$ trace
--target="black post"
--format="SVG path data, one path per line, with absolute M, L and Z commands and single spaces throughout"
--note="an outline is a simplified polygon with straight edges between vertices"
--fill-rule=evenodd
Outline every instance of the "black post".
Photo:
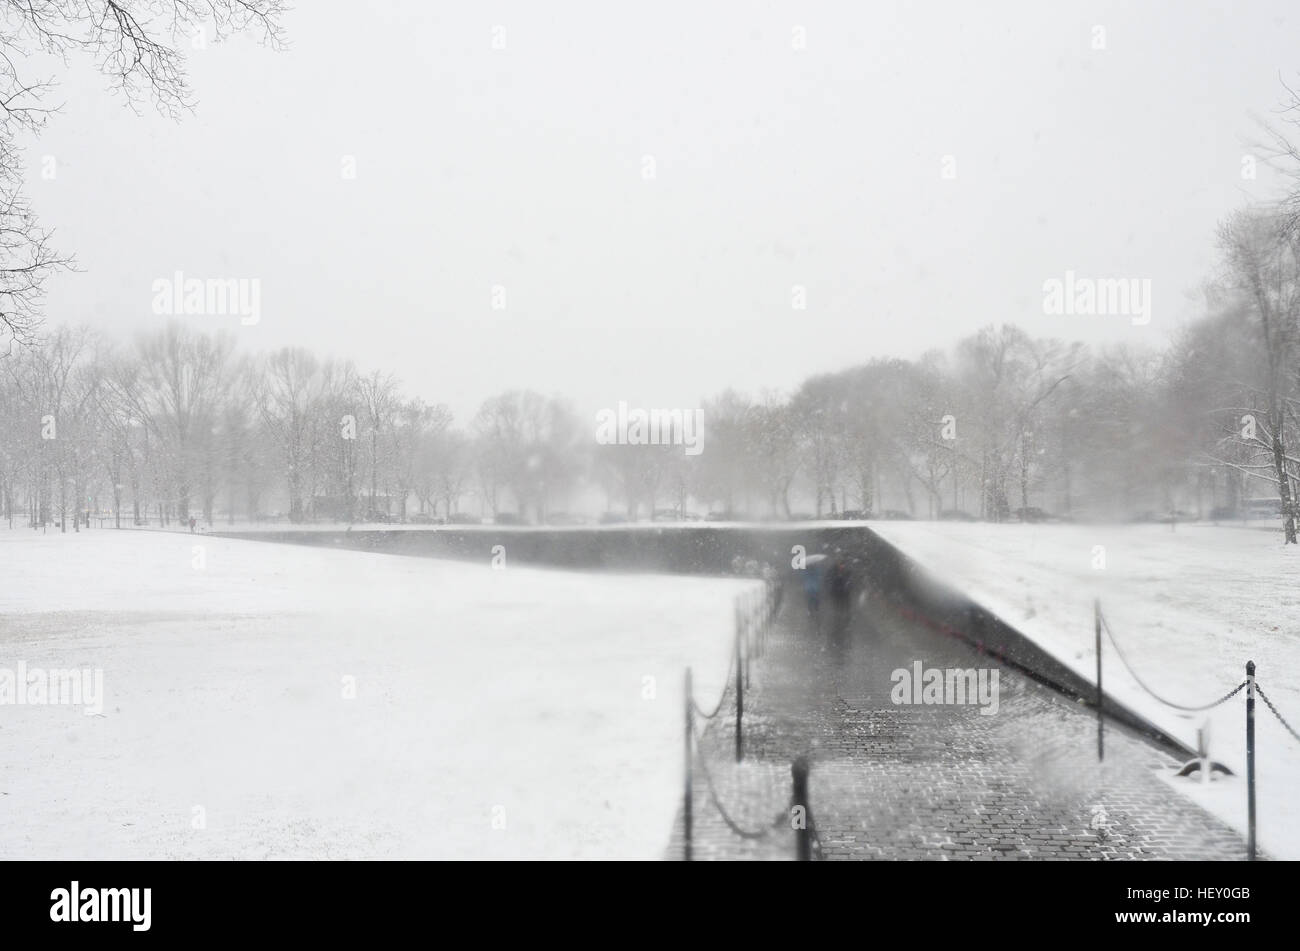
M 796 860 L 801 861 L 811 861 L 811 812 L 808 801 L 808 761 L 802 756 L 795 759 L 792 764 L 792 808 L 803 808 L 802 822 L 795 828 L 796 844 Z
M 692 673 L 688 666 L 685 673 L 685 787 L 683 811 L 684 839 L 684 861 L 692 861 L 692 809 L 693 805 L 692 776 L 693 759 L 692 755 L 693 717 Z
M 741 762 L 743 758 L 743 700 L 744 684 L 741 642 L 741 629 L 738 627 L 736 634 L 736 680 L 735 684 L 736 696 L 735 741 L 736 762 Z
M 1256 799 L 1255 776 L 1255 673 L 1256 667 L 1254 661 L 1248 661 L 1246 666 L 1247 682 L 1246 725 L 1246 742 L 1248 794 L 1248 860 L 1252 861 L 1256 860 Z
M 1095 599 L 1094 604 L 1095 645 L 1096 663 L 1096 693 L 1098 758 L 1099 762 L 1104 760 L 1104 735 L 1102 661 L 1102 625 L 1099 599 Z
M 753 647 L 752 643 L 753 637 L 753 614 L 748 609 L 745 613 L 745 619 L 743 627 L 743 638 L 744 648 L 743 653 L 745 664 L 745 682 L 747 686 L 750 682 L 750 670 L 751 656 Z

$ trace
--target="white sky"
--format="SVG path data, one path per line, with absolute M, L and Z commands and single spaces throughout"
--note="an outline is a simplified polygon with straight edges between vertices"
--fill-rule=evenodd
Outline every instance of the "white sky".
M 398 373 L 411 393 L 449 404 L 463 423 L 484 397 L 510 386 L 565 393 L 586 413 L 625 400 L 633 405 L 690 407 L 727 385 L 793 387 L 805 376 L 886 355 L 913 356 L 993 322 L 1015 321 L 1038 335 L 1159 341 L 1196 310 L 1186 296 L 1214 266 L 1213 225 L 1230 208 L 1275 191 L 1267 175 L 1245 182 L 1239 171 L 1253 113 L 1268 113 L 1299 69 L 1294 2 L 819 3 L 462 3 L 302 1 L 285 22 L 293 48 L 277 54 L 243 41 L 190 52 L 198 112 L 181 123 L 129 112 L 86 63 L 75 63 L 60 92 L 67 105 L 29 152 L 34 207 L 85 271 L 56 279 L 47 303 L 51 321 L 86 322 L 115 334 L 153 325 L 151 282 L 172 275 L 261 279 L 262 319 L 248 328 L 235 317 L 190 316 L 199 326 L 231 328 L 247 350 L 294 344 Z M 1071 268 L 1083 276 L 1150 278 L 1155 302 L 1150 327 L 1134 327 L 1126 317 L 1044 316 L 1041 284 Z M 791 285 L 807 286 L 807 310 L 791 310 Z M 491 285 L 506 287 L 507 309 L 491 309 Z M 56 179 L 39 177 L 43 155 L 58 159 Z M 941 179 L 942 156 L 955 156 L 957 179 Z M 356 180 L 340 175 L 342 156 L 356 155 Z M 1093 51 L 1093 25 L 1105 26 L 1106 50 Z M 655 157 L 657 178 L 642 179 L 644 155 Z M 791 49 L 795 26 L 805 30 L 807 49 Z M 506 50 L 491 48 L 496 25 L 504 27 Z

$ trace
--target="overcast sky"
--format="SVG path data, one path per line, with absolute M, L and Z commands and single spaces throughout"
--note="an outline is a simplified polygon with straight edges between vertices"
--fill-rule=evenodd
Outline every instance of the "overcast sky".
M 791 388 L 806 376 L 886 355 L 914 356 L 992 322 L 1015 321 L 1037 335 L 1159 341 L 1197 310 L 1187 296 L 1214 267 L 1213 226 L 1229 209 L 1275 190 L 1269 176 L 1244 181 L 1240 164 L 1255 113 L 1268 113 L 1300 66 L 1294 0 L 1240 3 L 862 3 L 466 3 L 305 1 L 284 20 L 293 48 L 278 54 L 241 41 L 189 52 L 198 112 L 180 123 L 128 111 L 87 63 L 76 63 L 61 88 L 66 107 L 29 152 L 34 207 L 85 271 L 56 278 L 47 302 L 50 320 L 88 323 L 116 335 L 156 325 L 151 283 L 172 274 L 261 280 L 261 322 L 242 327 L 237 317 L 188 316 L 197 326 L 231 328 L 247 350 L 294 344 L 398 373 L 410 392 L 450 405 L 463 422 L 485 396 L 511 386 L 568 394 L 585 413 L 617 404 L 690 407 L 726 386 Z M 1065 273 L 1152 280 L 1152 323 L 1138 328 L 1124 316 L 1044 316 L 1042 286 Z M 792 309 L 792 286 L 806 286 L 806 310 Z M 57 158 L 57 177 L 39 177 L 44 155 Z M 505 287 L 505 309 L 492 309 L 492 286 Z M 356 156 L 356 179 L 343 177 L 344 156 Z

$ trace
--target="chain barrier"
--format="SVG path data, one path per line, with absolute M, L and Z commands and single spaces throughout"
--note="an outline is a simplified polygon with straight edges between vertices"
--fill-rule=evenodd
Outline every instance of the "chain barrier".
M 1172 708 L 1188 712 L 1200 712 L 1212 709 L 1226 702 L 1246 687 L 1246 680 L 1241 683 L 1217 700 L 1211 703 L 1199 706 L 1190 706 L 1179 704 L 1162 697 L 1148 686 L 1141 678 L 1128 660 L 1113 633 L 1105 614 L 1098 611 L 1102 626 L 1115 649 L 1123 664 L 1141 688 L 1161 703 Z
M 722 693 L 712 712 L 706 712 L 692 696 L 691 703 L 695 713 L 705 720 L 713 721 L 721 712 L 731 685 L 738 653 L 742 655 L 745 661 L 762 655 L 770 622 L 774 617 L 779 598 L 774 592 L 780 589 L 778 584 L 766 579 L 761 599 L 754 599 L 755 605 L 745 605 L 748 596 L 738 596 L 736 610 L 738 649 L 732 650 Z M 749 637 L 744 636 L 752 625 L 756 630 L 756 636 Z
M 718 716 L 728 695 L 728 688 L 724 686 L 722 693 L 712 713 L 705 713 L 693 696 L 691 700 L 692 706 L 697 715 L 707 721 L 712 720 Z M 732 651 L 727 673 L 723 684 L 730 684 L 735 665 L 736 651 Z
M 1255 690 L 1268 708 L 1288 732 L 1298 741 L 1300 741 L 1300 733 L 1297 732 L 1280 713 L 1265 693 L 1257 681 L 1255 685 Z
M 769 826 L 755 830 L 748 830 L 739 825 L 727 812 L 719 797 L 705 756 L 701 754 L 698 758 L 704 777 L 710 800 L 727 827 L 740 838 L 748 840 L 762 840 L 787 822 L 787 815 L 783 809 Z M 701 738 L 697 733 L 695 739 L 697 750 L 701 747 Z
M 1142 680 L 1124 653 L 1097 601 L 1095 605 L 1098 691 L 1098 741 L 1099 761 L 1102 755 L 1101 710 L 1101 651 L 1102 647 L 1101 632 L 1104 630 L 1125 668 L 1143 690 L 1161 704 L 1182 711 L 1199 713 L 1217 708 L 1248 687 L 1245 713 L 1246 729 L 1247 851 L 1247 860 L 1254 861 L 1258 857 L 1256 811 L 1256 719 L 1254 698 L 1256 694 L 1291 737 L 1300 743 L 1300 733 L 1285 719 L 1260 685 L 1256 675 L 1256 664 L 1252 661 L 1246 662 L 1246 679 L 1214 702 L 1196 707 L 1175 703 L 1159 695 Z M 1212 762 L 1206 748 L 1204 734 L 1198 734 L 1198 759 L 1189 762 L 1178 775 L 1188 775 L 1194 768 L 1200 768 L 1207 779 L 1210 772 L 1217 768 L 1230 773 L 1222 764 Z
M 705 712 L 691 696 L 690 742 L 695 752 L 694 759 L 703 775 L 708 799 L 730 832 L 745 841 L 757 841 L 766 839 L 779 829 L 786 828 L 797 834 L 801 832 L 808 836 L 807 843 L 811 857 L 821 858 L 823 850 L 807 803 L 795 803 L 793 794 L 790 804 L 779 811 L 768 826 L 747 829 L 727 811 L 718 792 L 704 748 L 703 729 L 694 722 L 694 716 L 710 722 L 719 716 L 731 691 L 730 686 L 738 662 L 747 676 L 749 660 L 763 654 L 771 622 L 779 610 L 781 599 L 781 586 L 775 579 L 764 577 L 764 589 L 737 597 L 735 648 L 732 652 L 722 696 L 712 712 Z M 805 827 L 798 831 L 792 826 L 793 809 L 797 804 L 803 808 Z

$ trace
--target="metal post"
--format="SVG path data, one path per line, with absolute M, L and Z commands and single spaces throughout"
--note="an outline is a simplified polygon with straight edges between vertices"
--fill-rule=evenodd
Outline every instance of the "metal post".
M 1208 785 L 1211 779 L 1212 763 L 1208 749 L 1211 729 L 1209 720 L 1206 720 L 1203 726 L 1198 729 L 1198 756 L 1200 760 L 1201 781 L 1203 785 Z
M 743 701 L 744 683 L 741 641 L 741 630 L 738 628 L 736 636 L 736 677 L 735 688 L 736 694 L 735 747 L 736 761 L 741 762 L 743 758 Z
M 1096 696 L 1097 720 L 1097 745 L 1099 762 L 1104 761 L 1104 734 L 1102 660 L 1102 624 L 1099 598 L 1094 600 L 1095 647 L 1096 661 Z
M 796 860 L 801 861 L 811 861 L 811 814 L 808 801 L 808 765 L 805 757 L 799 757 L 792 762 L 792 808 L 801 807 L 803 811 L 802 822 L 795 828 L 796 844 Z
M 683 812 L 684 838 L 683 859 L 688 862 L 692 860 L 692 812 L 693 802 L 692 779 L 693 758 L 692 754 L 693 738 L 693 705 L 692 672 L 688 666 L 685 673 L 685 786 Z
M 1255 674 L 1256 666 L 1253 661 L 1248 661 L 1246 666 L 1247 688 L 1246 717 L 1246 740 L 1248 799 L 1248 860 L 1252 861 L 1256 860 L 1256 799 L 1255 776 Z

